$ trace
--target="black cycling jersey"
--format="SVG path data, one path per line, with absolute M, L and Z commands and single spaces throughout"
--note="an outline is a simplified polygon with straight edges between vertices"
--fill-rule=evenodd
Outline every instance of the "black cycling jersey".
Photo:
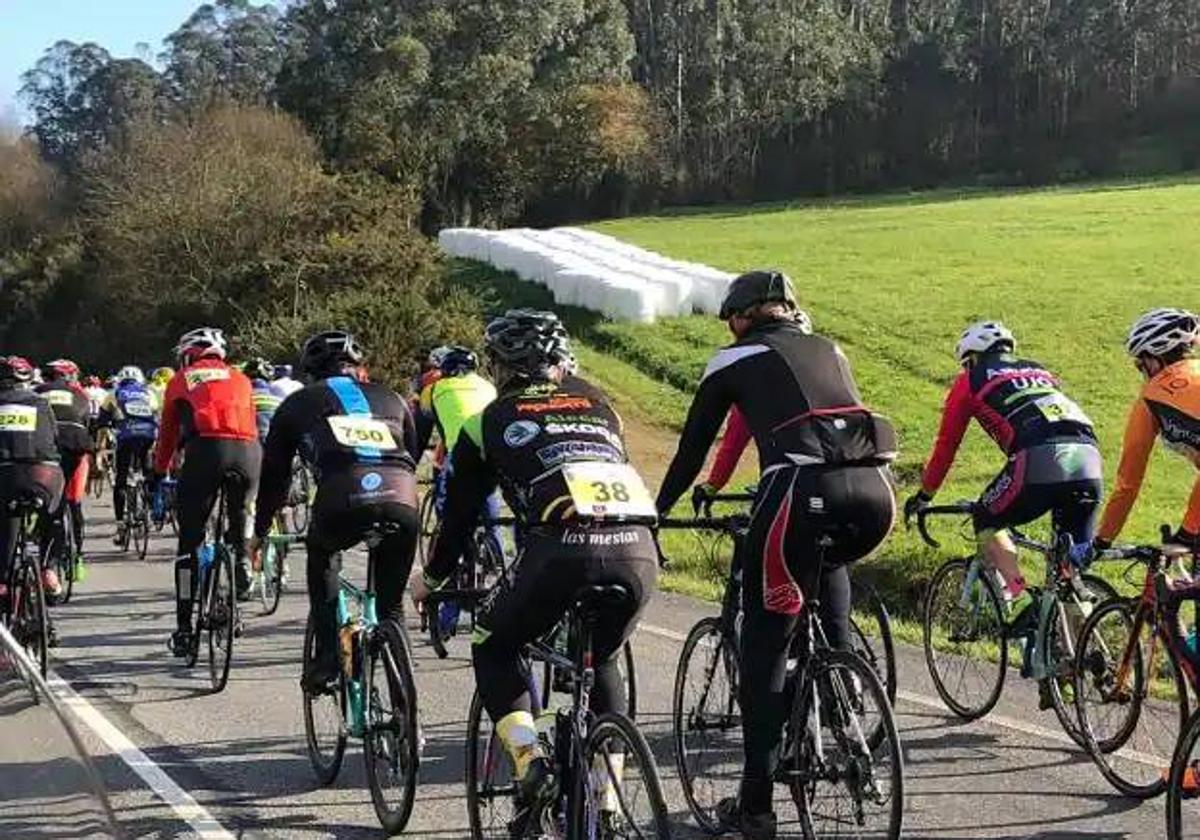
M 90 400 L 82 389 L 64 382 L 52 382 L 39 386 L 36 390 L 50 405 L 57 421 L 58 430 L 58 444 L 62 453 L 77 453 L 90 451 L 93 447 L 88 428 L 90 413 Z
M 0 389 L 0 462 L 20 462 L 31 463 L 59 461 L 57 421 L 49 403 L 33 391 L 25 388 L 13 389 Z
M 676 455 L 660 488 L 657 504 L 659 512 L 667 512 L 694 481 L 731 406 L 738 405 L 755 440 L 763 473 L 779 467 L 884 463 L 895 456 L 895 434 L 889 422 L 865 409 L 845 355 L 834 341 L 806 333 L 791 321 L 776 321 L 756 327 L 740 339 L 717 353 L 707 366 L 688 415 Z
M 274 414 L 266 441 L 254 533 L 262 536 L 269 532 L 272 519 L 284 502 L 290 485 L 293 459 L 298 450 L 311 456 L 319 483 L 322 476 L 347 472 L 356 467 L 371 466 L 397 468 L 413 473 L 417 462 L 415 424 L 407 402 L 388 387 L 377 383 L 361 383 L 343 375 L 318 381 L 288 396 Z M 371 479 L 362 489 L 363 493 L 380 492 L 387 486 L 383 481 L 378 489 L 370 487 Z
M 484 411 L 466 420 L 453 453 L 453 472 L 447 493 L 443 525 L 425 574 L 430 581 L 443 581 L 452 573 L 487 496 L 499 486 L 510 509 L 523 527 L 554 526 L 600 520 L 647 524 L 655 520 L 653 505 L 638 474 L 628 462 L 620 418 L 600 389 L 578 377 L 568 376 L 559 383 L 523 380 L 504 389 Z

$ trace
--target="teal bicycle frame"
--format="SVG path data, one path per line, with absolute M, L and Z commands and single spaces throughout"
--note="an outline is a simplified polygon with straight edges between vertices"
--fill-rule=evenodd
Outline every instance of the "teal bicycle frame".
M 346 678 L 347 700 L 345 715 L 348 733 L 354 737 L 362 738 L 366 730 L 365 681 L 364 677 L 367 652 L 364 640 L 369 638 L 379 623 L 376 610 L 376 597 L 369 584 L 367 589 L 361 589 L 339 574 L 339 587 L 337 607 L 337 619 L 341 665 Z

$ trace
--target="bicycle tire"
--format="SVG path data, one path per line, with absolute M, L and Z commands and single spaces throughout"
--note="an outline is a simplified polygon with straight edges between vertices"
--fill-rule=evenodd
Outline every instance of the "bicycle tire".
M 904 809 L 904 768 L 903 753 L 892 707 L 881 681 L 873 669 L 856 654 L 849 651 L 821 649 L 814 652 L 809 660 L 796 695 L 789 721 L 791 734 L 804 733 L 801 743 L 792 745 L 797 754 L 786 759 L 794 762 L 790 792 L 799 812 L 801 828 L 806 840 L 818 840 L 824 835 L 815 828 L 812 809 L 817 784 L 823 780 L 805 766 L 804 757 L 813 751 L 802 748 L 810 740 L 809 715 L 814 682 L 824 712 L 829 713 L 830 698 L 837 698 L 841 715 L 857 715 L 857 711 L 846 706 L 847 693 L 845 681 L 822 683 L 822 676 L 837 670 L 845 671 L 855 677 L 860 691 L 872 697 L 874 707 L 878 710 L 883 737 L 875 748 L 868 747 L 857 759 L 868 757 L 877 764 L 884 742 L 889 748 L 888 826 L 885 832 L 870 831 L 870 836 L 882 836 L 892 840 L 898 840 L 902 833 Z M 855 772 L 833 773 L 833 783 L 838 786 L 863 777 L 862 767 L 856 767 Z M 862 731 L 861 720 L 848 729 Z M 827 761 L 832 756 L 831 750 L 823 753 Z M 844 728 L 830 728 L 844 733 Z
M 626 716 L 636 724 L 638 704 L 638 684 L 635 658 L 632 644 L 632 640 L 627 640 L 623 646 L 622 655 L 624 663 L 624 677 L 627 697 L 626 710 Z
M 621 782 L 617 787 L 618 802 L 624 803 L 620 790 L 628 780 L 631 753 L 635 758 L 635 766 L 640 768 L 647 801 L 652 811 L 649 836 L 643 830 L 637 830 L 637 836 L 669 840 L 671 833 L 665 799 L 653 755 L 645 738 L 633 722 L 623 715 L 615 713 L 608 713 L 598 716 L 591 726 L 583 746 L 582 768 L 595 768 L 596 757 L 607 754 L 606 743 L 611 739 L 618 739 L 624 742 Z M 595 837 L 601 835 L 595 829 L 599 820 L 598 812 L 594 817 L 588 805 L 592 797 L 582 793 L 582 787 L 592 778 L 593 772 L 575 772 L 570 807 L 570 823 L 577 831 L 576 837 Z M 611 763 L 606 760 L 610 773 L 616 773 Z
M 719 834 L 725 830 L 716 817 L 716 804 L 725 795 L 736 795 L 741 772 L 740 761 L 736 761 L 724 789 L 702 798 L 697 792 L 698 773 L 688 761 L 689 756 L 700 754 L 701 748 L 688 747 L 687 734 L 692 731 L 703 733 L 714 731 L 730 732 L 740 747 L 741 725 L 737 695 L 737 652 L 729 649 L 729 636 L 722 632 L 720 618 L 707 616 L 695 624 L 685 639 L 677 666 L 672 699 L 672 730 L 677 771 L 689 810 L 701 828 L 710 833 Z M 728 683 L 723 697 L 713 697 L 720 702 L 716 718 L 727 717 L 717 727 L 709 728 L 704 717 L 705 702 L 702 709 L 687 708 L 687 690 L 690 660 L 697 649 L 701 649 L 701 643 L 711 638 L 712 665 L 705 664 L 704 672 L 708 675 L 700 696 L 707 700 L 718 666 Z M 713 750 L 718 754 L 729 751 L 729 746 Z
M 1080 727 L 1077 709 L 1073 699 L 1064 699 L 1061 680 L 1053 675 L 1062 674 L 1062 679 L 1069 679 L 1073 689 L 1075 658 L 1073 654 L 1064 670 L 1065 657 L 1055 660 L 1055 652 L 1058 646 L 1059 622 L 1055 621 L 1046 637 L 1043 649 L 1045 673 L 1051 675 L 1048 679 L 1048 690 L 1053 710 L 1064 732 L 1078 745 L 1086 750 L 1085 737 Z M 1113 586 L 1100 577 L 1090 574 L 1082 574 L 1081 579 L 1095 598 L 1094 604 L 1098 605 L 1117 598 L 1118 594 Z M 1078 641 L 1081 634 L 1077 631 L 1071 642 L 1073 651 L 1078 649 Z
M 418 557 L 420 565 L 424 567 L 428 559 L 430 546 L 436 532 L 437 520 L 434 504 L 434 493 L 431 487 L 424 495 L 421 500 L 418 518 L 419 527 L 418 538 Z
M 310 763 L 319 782 L 323 787 L 333 783 L 339 773 L 344 757 L 348 738 L 345 726 L 345 716 L 348 696 L 343 669 L 339 668 L 334 701 L 339 713 L 337 734 L 333 740 L 333 747 L 326 756 L 321 743 L 321 736 L 317 733 L 314 709 L 322 700 L 325 695 L 314 695 L 302 689 L 306 744 Z M 310 616 L 306 624 L 304 647 L 306 662 L 315 659 L 315 627 Z
M 209 572 L 211 583 L 209 587 L 209 605 L 207 626 L 209 670 L 213 693 L 219 693 L 226 687 L 231 667 L 233 645 L 237 618 L 232 555 L 226 546 L 219 542 L 216 547 L 214 560 Z
M 146 560 L 148 554 L 150 533 L 150 524 L 148 512 L 143 505 L 137 525 L 135 538 L 138 557 L 139 560 Z
M 894 707 L 898 689 L 897 669 L 894 640 L 888 611 L 877 591 L 870 585 L 852 582 L 852 603 L 860 607 L 877 624 L 882 658 L 868 636 L 851 616 L 852 639 L 857 639 L 859 643 L 853 648 L 876 672 L 884 686 L 889 701 Z
M 1098 738 L 1092 719 L 1094 715 L 1085 699 L 1091 696 L 1088 689 L 1096 685 L 1084 683 L 1085 675 L 1092 680 L 1108 678 L 1108 660 L 1096 661 L 1092 646 L 1093 636 L 1099 637 L 1095 629 L 1112 614 L 1119 614 L 1122 625 L 1132 628 L 1134 624 L 1134 613 L 1141 601 L 1118 599 L 1107 603 L 1094 610 L 1082 627 L 1076 665 L 1076 708 L 1085 748 L 1106 780 L 1121 794 L 1134 799 L 1148 799 L 1156 797 L 1165 790 L 1168 782 L 1156 773 L 1149 782 L 1130 779 L 1117 766 L 1118 753 L 1134 735 L 1142 716 L 1144 703 L 1149 691 L 1148 667 L 1145 663 L 1141 633 L 1148 625 L 1143 623 L 1132 649 L 1132 667 L 1133 688 L 1127 701 L 1117 701 L 1129 708 L 1129 714 L 1120 730 L 1104 740 Z M 1179 727 L 1182 734 L 1189 713 L 1188 694 L 1180 668 L 1172 667 L 1177 695 Z M 1097 666 L 1102 667 L 1104 672 L 1097 671 Z
M 964 720 L 974 720 L 982 717 L 992 710 L 1001 696 L 1007 670 L 1008 648 L 1000 596 L 990 578 L 981 574 L 978 579 L 982 596 L 983 608 L 988 614 L 983 619 L 985 632 L 992 632 L 985 640 L 997 644 L 999 652 L 998 661 L 994 663 L 995 676 L 991 678 L 991 687 L 984 692 L 983 700 L 970 705 L 952 694 L 936 664 L 939 653 L 936 649 L 933 628 L 935 601 L 948 583 L 954 587 L 947 590 L 954 600 L 952 608 L 959 609 L 958 602 L 971 558 L 961 558 L 948 561 L 935 572 L 927 590 L 923 611 L 923 640 L 927 667 L 939 696 L 953 713 Z M 971 650 L 952 655 L 967 663 L 980 661 Z
M 19 594 L 13 599 L 17 605 L 13 618 L 13 624 L 21 630 L 17 638 L 37 664 L 42 678 L 48 677 L 49 653 L 49 622 L 45 591 L 42 584 L 40 563 L 35 555 L 24 559 L 19 572 L 25 579 L 17 583 L 23 597 Z
M 468 716 L 465 764 L 466 802 L 472 840 L 510 840 L 508 826 L 515 815 L 514 798 L 517 790 L 511 759 L 491 726 L 480 693 L 475 689 Z M 499 816 L 491 816 L 492 803 L 499 803 Z M 485 810 L 488 817 L 485 824 Z
M 69 602 L 73 594 L 73 590 L 79 570 L 78 559 L 83 547 L 75 541 L 75 511 L 70 504 L 64 504 L 64 516 L 65 574 L 59 574 L 63 589 L 58 602 L 64 604 Z
M 281 601 L 283 557 L 282 552 L 268 540 L 263 550 L 263 560 L 261 572 L 261 598 L 264 616 L 270 616 L 276 612 Z
M 388 618 L 381 621 L 373 633 L 366 672 L 367 724 L 364 734 L 364 754 L 368 784 L 376 814 L 382 826 L 389 835 L 399 834 L 407 824 L 414 804 L 420 759 L 418 720 L 418 703 L 408 643 L 403 628 L 396 620 Z M 391 703 L 390 720 L 375 720 L 377 688 L 375 666 L 381 664 Z M 399 801 L 393 806 L 384 792 L 379 757 L 388 759 L 387 768 L 400 776 Z M 396 707 L 398 702 L 403 704 L 398 713 Z
M 208 591 L 211 575 L 211 565 L 209 572 L 205 573 L 200 581 L 193 581 L 192 628 L 189 647 L 185 661 L 186 667 L 190 669 L 195 667 L 199 659 L 199 654 L 201 639 L 208 622 L 206 611 L 209 600 Z M 197 564 L 197 576 L 199 576 L 199 564 Z
M 1166 802 L 1167 840 L 1184 840 L 1184 822 L 1182 810 L 1182 804 L 1185 799 L 1195 799 L 1195 793 L 1187 797 L 1183 796 L 1184 776 L 1190 771 L 1195 774 L 1200 771 L 1190 759 L 1200 740 L 1200 708 L 1190 718 L 1187 726 L 1176 747 L 1173 757 L 1168 781 Z

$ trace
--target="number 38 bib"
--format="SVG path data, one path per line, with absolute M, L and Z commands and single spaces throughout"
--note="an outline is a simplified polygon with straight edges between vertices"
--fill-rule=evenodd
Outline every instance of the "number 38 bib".
M 600 518 L 653 518 L 657 515 L 655 505 L 641 478 L 630 464 L 600 462 L 584 462 L 564 465 L 562 472 L 578 516 Z
M 353 448 L 364 448 L 385 451 L 396 450 L 398 446 L 390 429 L 385 422 L 367 416 L 347 415 L 337 415 L 326 418 L 335 439 L 340 445 Z

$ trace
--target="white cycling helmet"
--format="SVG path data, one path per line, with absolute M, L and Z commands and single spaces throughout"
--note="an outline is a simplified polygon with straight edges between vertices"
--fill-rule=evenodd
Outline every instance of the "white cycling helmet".
M 1135 358 L 1145 355 L 1160 357 L 1180 348 L 1190 347 L 1200 341 L 1200 317 L 1190 311 L 1176 308 L 1158 308 L 1143 314 L 1133 325 L 1127 338 L 1126 347 L 1128 354 Z
M 962 334 L 956 347 L 956 356 L 960 364 L 964 364 L 971 353 L 981 353 L 989 350 L 999 343 L 1007 343 L 1011 349 L 1015 347 L 1016 342 L 1012 332 L 999 321 L 980 321 L 969 326 Z
M 210 356 L 222 359 L 226 358 L 227 342 L 222 330 L 210 327 L 203 327 L 187 332 L 181 336 L 175 349 L 176 356 L 188 362 L 201 357 Z
M 117 373 L 116 378 L 117 384 L 129 381 L 133 381 L 139 384 L 145 384 L 145 379 L 143 371 L 139 367 L 132 365 L 123 366 Z
M 442 345 L 431 350 L 426 361 L 430 368 L 435 369 L 440 369 L 444 360 L 455 348 L 449 345 Z

